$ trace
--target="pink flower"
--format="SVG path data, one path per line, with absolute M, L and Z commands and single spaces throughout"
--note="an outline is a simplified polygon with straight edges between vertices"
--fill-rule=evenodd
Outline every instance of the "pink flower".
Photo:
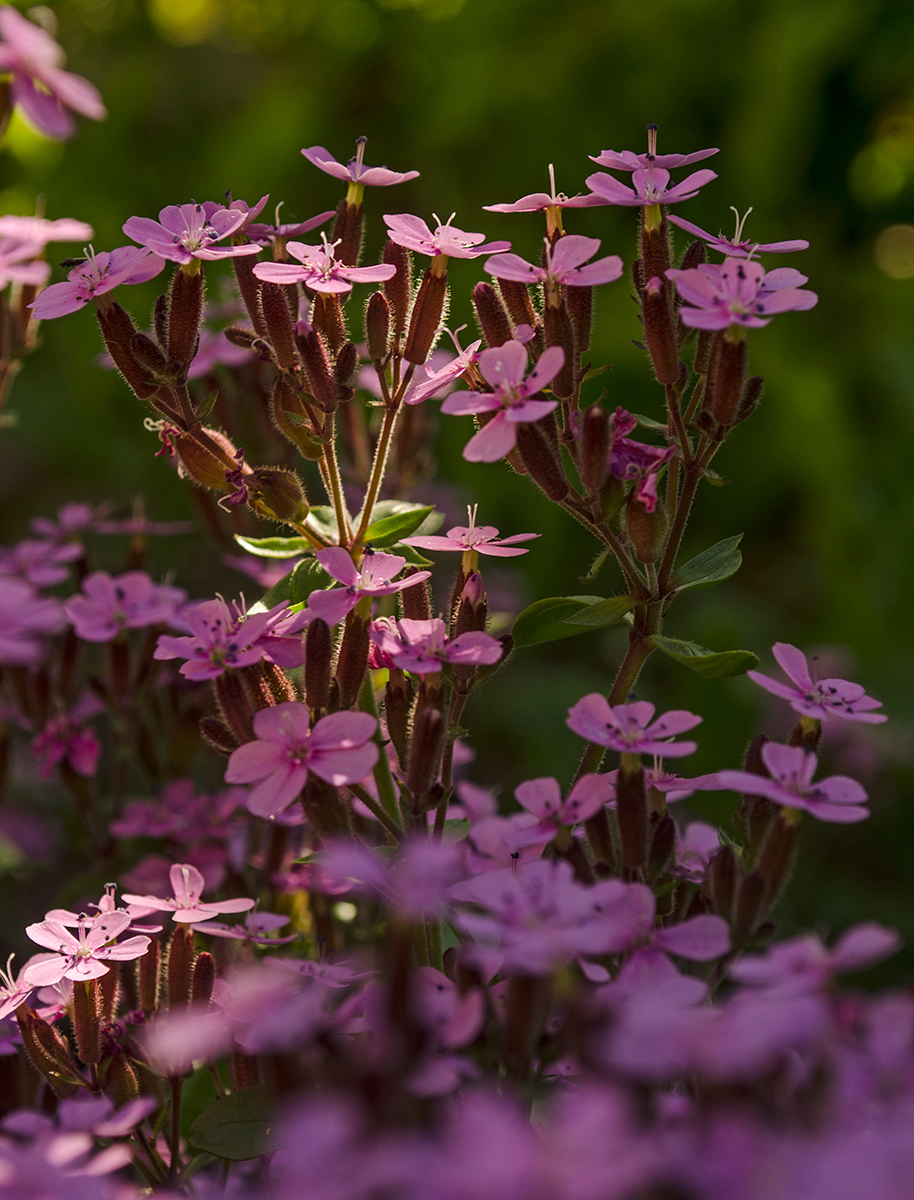
M 637 428 L 638 418 L 618 406 L 611 418 L 611 437 L 609 459 L 610 472 L 613 477 L 625 481 L 636 480 L 635 496 L 648 512 L 653 512 L 657 502 L 657 483 L 660 469 L 674 457 L 677 449 L 672 445 L 662 448 L 636 441 L 627 436 Z
M 742 237 L 744 222 L 753 209 L 749 208 L 741 219 L 737 213 L 736 231 L 732 238 L 725 237 L 722 233 L 715 236 L 706 232 L 699 227 L 673 214 L 669 216 L 669 221 L 682 229 L 705 241 L 710 248 L 731 258 L 752 258 L 756 253 L 769 252 L 790 252 L 808 249 L 809 243 L 803 239 L 771 243 L 755 243 Z
M 292 700 L 256 712 L 252 722 L 256 740 L 240 747 L 231 755 L 225 777 L 228 783 L 257 784 L 248 801 L 248 809 L 258 816 L 273 817 L 295 801 L 305 784 L 310 772 L 337 787 L 360 780 L 373 768 L 378 756 L 378 746 L 371 741 L 377 726 L 376 720 L 368 714 L 359 712 L 339 712 L 323 717 L 311 729 L 310 712 L 306 705 Z
M 420 403 L 448 387 L 463 375 L 467 380 L 478 379 L 474 369 L 482 339 L 475 340 L 464 349 L 460 346 L 457 335 L 466 327 L 462 326 L 453 333 L 447 331 L 452 338 L 458 353 L 453 359 L 435 367 L 428 364 L 424 366 L 427 379 L 409 387 L 404 397 L 404 403 L 412 405 Z M 436 359 L 438 352 L 434 352 L 432 358 Z M 376 384 L 376 373 L 370 372 L 374 376 Z
M 870 711 L 882 706 L 880 701 L 866 695 L 862 685 L 838 679 L 813 680 L 806 657 L 798 648 L 786 643 L 776 643 L 773 648 L 774 657 L 792 684 L 784 684 L 756 671 L 747 671 L 748 677 L 770 693 L 787 700 L 795 711 L 821 721 L 829 716 L 838 716 L 849 720 L 872 724 L 884 722 L 887 718 L 885 714 Z
M 321 245 L 308 245 L 293 241 L 286 244 L 287 251 L 303 265 L 298 266 L 287 262 L 258 262 L 253 269 L 255 276 L 264 281 L 281 284 L 303 283 L 313 291 L 328 294 L 344 294 L 350 292 L 354 283 L 367 282 L 382 282 L 390 279 L 397 273 L 394 264 L 379 264 L 374 266 L 356 267 L 347 265 L 335 259 L 335 248 L 338 243 L 329 243 L 325 240 Z
M 249 217 L 246 210 L 208 206 L 213 214 L 207 217 L 207 205 L 190 203 L 164 207 L 159 214 L 159 221 L 143 217 L 131 217 L 122 227 L 125 234 L 163 258 L 185 265 L 195 258 L 205 261 L 211 261 L 260 253 L 260 247 L 252 244 L 220 246 L 214 244 L 240 232 Z
M 578 287 L 590 287 L 616 280 L 621 276 L 623 269 L 622 259 L 617 255 L 606 256 L 589 265 L 582 265 L 600 249 L 600 239 L 568 234 L 562 237 L 552 246 L 547 238 L 545 242 L 546 266 L 531 265 L 515 254 L 501 254 L 486 262 L 485 270 L 495 277 L 526 284 L 545 283 L 549 286 L 559 284 Z
M 314 591 L 309 595 L 307 609 L 311 618 L 319 617 L 332 626 L 336 624 L 355 608 L 362 597 L 369 597 L 390 595 L 423 582 L 430 577 L 430 571 L 421 571 L 394 583 L 394 578 L 403 568 L 406 561 L 404 557 L 380 552 L 365 552 L 358 568 L 353 562 L 349 552 L 341 547 L 329 547 L 316 553 L 316 558 L 325 571 L 345 586 L 341 588 Z
M 688 270 L 668 269 L 665 274 L 672 280 L 685 303 L 680 310 L 682 321 L 687 327 L 712 330 L 723 330 L 734 324 L 752 328 L 761 328 L 768 324 L 771 316 L 783 311 L 811 309 L 818 301 L 817 295 L 792 284 L 806 282 L 805 276 L 792 271 L 789 285 L 785 286 L 780 276 L 785 269 L 768 273 L 755 261 L 729 258 L 722 264 L 704 264 Z
M 11 98 L 31 124 L 47 137 L 58 140 L 69 138 L 75 131 L 75 123 L 66 109 L 71 109 L 95 120 L 102 120 L 107 114 L 99 93 L 90 82 L 60 68 L 65 60 L 63 51 L 48 33 L 25 18 L 13 6 L 3 5 L 0 9 L 0 72 L 12 74 Z
M 857 781 L 845 776 L 834 776 L 812 784 L 818 761 L 816 755 L 799 746 L 790 746 L 769 742 L 762 747 L 761 758 L 771 778 L 739 770 L 724 770 L 715 774 L 718 787 L 765 797 L 782 806 L 804 810 L 824 821 L 840 823 L 857 823 L 871 815 L 866 807 L 867 793 Z
M 564 828 L 570 828 L 592 816 L 613 799 L 615 791 L 609 775 L 587 774 L 579 779 L 563 800 L 558 781 L 547 776 L 523 782 L 515 790 L 515 796 L 523 808 L 538 819 L 538 824 L 510 836 L 508 840 L 518 846 L 539 844 L 552 839 Z
M 671 742 L 668 738 L 692 729 L 702 721 L 702 717 L 683 710 L 673 710 L 652 721 L 656 706 L 645 701 L 612 707 L 600 693 L 592 693 L 585 697 L 569 710 L 567 724 L 572 730 L 588 740 L 626 754 L 651 754 L 661 757 L 680 757 L 693 753 L 697 747 L 695 742 Z
M 20 216 L 8 214 L 0 217 L 0 237 L 35 243 L 40 246 L 53 242 L 67 241 L 86 242 L 93 237 L 93 228 L 85 222 L 69 218 L 51 220 L 35 216 Z
M 851 927 L 835 943 L 830 951 L 816 934 L 806 934 L 775 945 L 764 954 L 746 955 L 730 968 L 730 976 L 741 983 L 761 987 L 779 994 L 795 994 L 819 990 L 827 986 L 834 975 L 863 969 L 875 964 L 897 952 L 901 945 L 899 932 L 873 922 L 864 922 Z
M 448 889 L 462 876 L 462 849 L 458 845 L 416 838 L 405 843 L 391 860 L 384 862 L 368 847 L 357 843 L 338 840 L 331 843 L 321 857 L 321 872 L 330 885 L 347 883 L 357 891 L 366 892 L 387 903 L 399 914 L 414 919 L 426 914 L 440 914 L 446 910 Z
M 708 169 L 703 169 L 693 173 L 678 184 L 670 186 L 670 171 L 653 166 L 634 169 L 632 176 L 632 186 L 628 187 L 609 175 L 598 173 L 588 176 L 585 182 L 604 203 L 624 206 L 641 207 L 661 204 L 666 205 L 694 198 L 702 186 L 716 178 L 716 173 Z
M 103 710 L 103 704 L 87 689 L 68 712 L 62 712 L 51 718 L 31 743 L 31 752 L 40 761 L 40 772 L 43 778 L 48 779 L 57 765 L 65 761 L 73 771 L 85 777 L 92 777 L 96 772 L 101 749 L 101 745 L 95 732 L 85 724 L 88 719 Z
M 326 173 L 342 181 L 356 184 L 360 186 L 389 186 L 408 181 L 419 176 L 419 172 L 414 170 L 402 173 L 393 171 L 383 166 L 374 168 L 364 166 L 363 159 L 367 138 L 361 137 L 357 139 L 357 154 L 349 162 L 347 166 L 341 165 L 323 146 L 314 146 L 302 149 L 301 153 L 314 165 Z
M 285 622 L 288 605 L 284 602 L 267 611 L 247 616 L 239 604 L 228 605 L 221 597 L 194 605 L 182 611 L 181 618 L 190 630 L 190 636 L 161 635 L 158 640 L 154 656 L 158 660 L 181 658 L 186 660 L 180 668 L 180 674 L 194 680 L 214 679 L 228 670 L 248 666 L 265 658 L 287 667 L 302 665 L 300 639 L 276 634 L 278 627 L 290 634 L 305 622 L 300 618 Z
M 634 171 L 651 167 L 671 170 L 697 162 L 719 152 L 718 148 L 710 148 L 684 155 L 675 154 L 656 155 L 658 127 L 652 123 L 647 125 L 648 139 L 648 152 L 644 154 L 636 154 L 630 151 L 616 152 L 612 150 L 603 151 L 599 156 L 588 156 L 597 164 L 613 170 Z
M 63 606 L 55 598 L 42 598 L 32 586 L 22 579 L 0 578 L 0 663 L 12 665 L 33 665 L 38 663 L 44 655 L 44 637 L 59 631 L 65 626 Z
M 441 411 L 453 415 L 488 413 L 496 414 L 468 441 L 462 456 L 469 461 L 495 462 L 509 453 L 516 445 L 516 423 L 533 422 L 541 419 L 556 408 L 558 401 L 540 396 L 540 390 L 556 376 L 564 364 L 564 351 L 558 346 L 546 348 L 530 375 L 524 378 L 528 360 L 527 351 L 519 341 L 512 340 L 499 347 L 485 350 L 479 357 L 479 371 L 493 390 L 489 392 L 455 392 L 444 401 Z
M 485 235 L 480 233 L 468 233 L 451 225 L 454 213 L 443 226 L 436 215 L 437 226 L 434 234 L 424 221 L 411 214 L 384 215 L 388 235 L 394 242 L 414 252 L 433 257 L 442 256 L 464 258 L 475 258 L 487 253 L 496 253 L 510 249 L 511 242 L 503 241 L 484 243 Z
M 143 935 L 137 935 L 119 943 L 114 940 L 131 925 L 132 917 L 126 911 L 116 910 L 93 918 L 81 916 L 76 937 L 62 924 L 53 920 L 47 920 L 27 927 L 26 932 L 30 939 L 56 954 L 30 967 L 28 973 L 29 982 L 39 987 L 55 983 L 64 978 L 80 981 L 96 978 L 108 973 L 111 963 L 136 959 L 144 954 L 151 940 Z
M 380 650 L 385 661 L 402 670 L 422 675 L 441 671 L 443 664 L 466 665 L 492 665 L 502 659 L 503 647 L 496 639 L 482 632 L 466 632 L 453 639 L 447 639 L 445 623 L 442 619 L 418 620 L 403 618 L 397 624 L 397 633 L 382 625 L 372 629 L 371 637 Z
M 255 906 L 254 899 L 242 898 L 204 902 L 201 897 L 205 887 L 204 876 L 193 866 L 184 862 L 171 865 L 169 876 L 173 892 L 173 898 L 164 899 L 154 896 L 123 894 L 122 901 L 130 905 L 131 913 L 130 919 L 164 911 L 171 911 L 176 922 L 190 924 L 210 920 L 222 913 L 235 913 L 249 910 Z
M 82 639 L 93 642 L 105 642 L 113 640 L 123 629 L 142 628 L 171 620 L 187 596 L 183 590 L 169 585 L 155 584 L 144 571 L 131 571 L 114 578 L 106 572 L 98 571 L 88 576 L 83 582 L 83 594 L 72 597 L 63 604 L 66 616 Z
M 76 542 L 60 544 L 32 539 L 27 539 L 8 547 L 0 547 L 0 575 L 19 577 L 38 587 L 48 586 L 64 581 L 69 575 L 68 563 L 82 556 L 82 546 Z
M 577 195 L 569 198 L 563 193 L 556 193 L 553 164 L 549 164 L 551 193 L 534 193 L 523 196 L 517 202 L 488 205 L 483 206 L 484 210 L 501 213 L 511 213 L 541 211 L 549 209 L 558 209 L 588 207 L 603 204 L 602 200 L 592 195 Z
M 29 286 L 40 287 L 46 282 L 50 274 L 50 265 L 37 257 L 41 253 L 42 247 L 40 243 L 20 240 L 15 238 L 3 238 L 0 242 L 0 286 L 4 286 L 8 283 L 17 283 Z
M 63 316 L 78 310 L 97 297 L 109 292 L 121 284 L 134 284 L 144 282 L 160 274 L 165 264 L 165 258 L 144 248 L 123 247 L 110 252 L 90 253 L 86 260 L 68 272 L 68 282 L 55 283 L 45 289 L 29 307 L 36 318 L 43 320 Z
M 288 238 L 298 238 L 311 231 L 330 220 L 335 214 L 335 210 L 327 210 L 305 221 L 286 224 L 281 224 L 278 219 L 279 207 L 277 205 L 276 222 L 273 226 L 262 223 L 253 223 L 248 226 L 246 231 L 249 238 L 253 241 L 263 246 L 267 246 L 279 241 L 284 245 Z
M 42 954 L 31 957 L 14 978 L 12 971 L 12 960 L 15 955 L 10 955 L 5 971 L 0 967 L 0 1022 L 11 1014 L 23 1003 L 27 1001 L 36 985 L 28 981 L 28 970 L 30 966 L 40 961 L 44 961 L 51 956 Z
M 466 527 L 453 527 L 443 536 L 417 536 L 401 539 L 402 544 L 433 551 L 473 552 L 499 557 L 517 556 L 529 551 L 518 547 L 517 543 L 537 538 L 542 535 L 534 533 L 523 533 L 500 538 L 496 527 L 475 525 L 476 505 L 468 513 L 470 524 Z

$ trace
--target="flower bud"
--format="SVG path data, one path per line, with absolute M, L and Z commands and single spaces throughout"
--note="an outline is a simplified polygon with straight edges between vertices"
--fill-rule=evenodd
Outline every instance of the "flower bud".
M 240 745 L 254 740 L 252 721 L 253 717 L 253 710 L 249 694 L 239 673 L 233 670 L 226 670 L 214 680 L 217 701 L 223 720 Z
M 232 1093 L 260 1085 L 260 1076 L 257 1058 L 233 1050 L 229 1055 L 229 1080 Z
M 407 787 L 411 795 L 411 810 L 415 816 L 424 811 L 423 801 L 436 779 L 447 726 L 443 713 L 436 707 L 428 706 L 417 712 L 413 725 L 406 779 Z
M 712 357 L 711 369 L 708 382 L 710 393 L 708 407 L 712 416 L 720 425 L 728 427 L 735 423 L 742 398 L 748 357 L 745 330 L 742 326 L 731 326 L 717 341 Z
M 99 998 L 97 980 L 76 981 L 73 991 L 73 1024 L 79 1058 L 86 1064 L 97 1064 L 101 1058 L 101 1044 Z
M 408 250 L 392 240 L 388 240 L 383 251 L 383 263 L 396 266 L 396 273 L 391 279 L 384 282 L 384 292 L 389 304 L 393 319 L 395 332 L 400 336 L 405 330 L 410 307 L 411 284 L 411 259 Z
M 696 239 L 688 245 L 683 253 L 679 266 L 679 270 L 685 270 L 694 269 L 707 261 L 707 248 L 703 241 Z
M 257 334 L 262 337 L 268 336 L 260 305 L 260 291 L 265 284 L 254 275 L 252 256 L 233 256 L 232 263 L 241 296 L 250 319 Z
M 102 1073 L 102 1081 L 105 1091 L 114 1103 L 115 1107 L 120 1107 L 139 1096 L 139 1084 L 136 1073 L 122 1052 L 116 1053 L 106 1060 Z
M 562 304 L 557 307 L 547 305 L 544 311 L 544 333 L 547 347 L 560 346 L 564 352 L 564 365 L 552 381 L 550 385 L 553 394 L 563 399 L 570 398 L 575 392 L 575 378 L 574 365 L 576 361 L 573 332 L 566 307 Z
M 97 979 L 99 995 L 99 1011 L 101 1022 L 106 1023 L 113 1021 L 116 1012 L 119 992 L 119 973 L 117 969 L 112 969 Z
M 648 281 L 655 277 L 666 279 L 665 273 L 671 264 L 669 224 L 661 209 L 659 223 L 656 219 L 656 215 L 650 211 L 650 206 L 644 206 L 639 209 L 639 231 L 641 268 L 644 280 Z
M 139 998 L 139 1006 L 147 1017 L 157 1010 L 161 949 L 159 941 L 153 937 L 145 952 L 139 959 L 137 965 L 137 979 Z
M 321 839 L 346 835 L 349 831 L 346 812 L 340 799 L 337 788 L 312 772 L 306 780 L 301 799 L 305 817 Z
M 527 324 L 535 329 L 539 323 L 527 286 L 522 282 L 498 279 L 498 287 L 507 310 L 514 325 Z
M 291 372 L 297 371 L 300 365 L 296 349 L 292 317 L 283 287 L 273 282 L 263 282 L 260 294 L 260 304 L 267 337 L 272 347 L 275 360 L 280 370 Z
M 239 743 L 225 724 L 215 718 L 209 717 L 200 718 L 199 727 L 200 733 L 208 745 L 219 753 L 228 756 L 238 748 Z
M 198 954 L 193 966 L 191 989 L 191 1003 L 196 1006 L 209 1006 L 212 997 L 215 980 L 215 962 L 213 956 L 205 951 Z
M 336 677 L 339 689 L 339 708 L 349 709 L 357 700 L 367 667 L 368 653 L 370 645 L 369 630 L 369 620 L 354 610 L 347 615 L 337 662 Z
M 421 583 L 402 589 L 399 594 L 402 606 L 403 616 L 410 619 L 426 621 L 432 619 L 431 603 L 427 583 L 423 580 Z M 410 565 L 404 572 L 403 578 L 408 578 L 418 573 L 420 568 Z
M 385 359 L 389 349 L 391 318 L 391 306 L 383 291 L 377 291 L 370 297 L 366 308 L 365 321 L 366 339 L 369 357 L 375 362 Z
M 264 467 L 253 469 L 245 478 L 251 508 L 260 514 L 285 523 L 300 525 L 308 517 L 309 505 L 302 484 L 294 471 L 281 468 Z
M 507 312 L 498 294 L 489 282 L 478 282 L 473 290 L 472 297 L 482 333 L 488 347 L 497 348 L 512 338 L 511 323 Z
M 765 881 L 757 871 L 753 871 L 740 882 L 734 908 L 733 921 L 733 940 L 736 947 L 745 944 L 750 938 L 767 911 Z
M 353 386 L 359 366 L 359 357 L 357 349 L 354 343 L 347 341 L 342 345 L 337 353 L 334 373 L 338 398 L 343 401 L 349 401 L 354 393 Z
M 764 385 L 764 379 L 760 376 L 753 376 L 748 379 L 744 385 L 739 406 L 734 423 L 740 423 L 752 415 L 760 401 Z
M 204 295 L 204 279 L 198 263 L 198 269 L 192 272 L 179 267 L 172 280 L 169 298 L 167 351 L 170 362 L 176 364 L 178 379 L 183 382 L 186 378 L 188 368 L 196 352 L 202 320 Z
M 659 879 L 667 870 L 672 862 L 675 851 L 676 835 L 676 825 L 668 813 L 661 817 L 653 832 L 648 859 L 649 877 L 654 880 Z
M 611 439 L 609 415 L 600 405 L 593 405 L 582 414 L 579 448 L 579 470 L 582 482 L 590 495 L 597 493 L 606 480 L 609 469 L 609 454 Z
M 677 382 L 679 375 L 679 351 L 673 316 L 670 287 L 666 281 L 654 276 L 648 282 L 642 295 L 642 314 L 646 344 L 657 380 L 662 384 L 671 384 Z
M 339 295 L 320 292 L 314 295 L 310 316 L 311 322 L 315 330 L 323 339 L 332 354 L 336 355 L 348 338 Z
M 548 497 L 555 502 L 560 502 L 567 496 L 569 488 L 560 457 L 542 426 L 544 421 L 532 422 L 522 422 L 517 424 L 517 447 L 520 457 L 527 472 Z
M 166 378 L 168 374 L 168 364 L 165 356 L 159 346 L 144 333 L 137 332 L 131 340 L 130 349 L 133 357 L 140 367 L 145 369 L 151 378 Z
M 185 1007 L 190 1003 L 194 961 L 194 931 L 189 925 L 178 924 L 173 932 L 169 945 L 166 971 L 168 1008 L 173 1010 Z
M 623 755 L 617 779 L 617 813 L 622 853 L 622 866 L 633 870 L 641 868 L 647 864 L 649 849 L 649 813 L 643 768 L 636 755 Z
M 593 316 L 593 287 L 572 286 L 566 288 L 565 297 L 566 306 L 573 333 L 575 351 L 578 356 L 586 353 L 590 346 Z
M 311 434 L 307 414 L 301 401 L 282 376 L 278 375 L 275 382 L 270 404 L 270 416 L 275 427 L 297 448 L 304 458 L 313 461 L 319 460 L 323 453 L 323 444 Z
M 388 732 L 397 754 L 401 769 L 405 768 L 408 760 L 409 738 L 409 719 L 414 693 L 412 684 L 403 671 L 396 668 L 391 668 L 385 691 L 385 715 Z
M 711 857 L 707 875 L 708 890 L 714 912 L 723 917 L 729 921 L 733 919 L 733 910 L 739 877 L 738 866 L 736 856 L 731 846 L 725 845 Z
M 161 385 L 150 380 L 147 368 L 137 361 L 132 351 L 133 339 L 138 333 L 131 317 L 117 302 L 112 302 L 105 311 L 97 310 L 98 320 L 108 353 L 128 384 L 140 399 L 147 399 L 155 395 Z
M 331 671 L 333 648 L 333 636 L 329 625 L 323 619 L 315 618 L 308 625 L 304 638 L 304 675 L 305 699 L 308 706 L 312 711 L 326 709 L 329 702 Z
M 326 412 L 334 412 L 338 404 L 336 390 L 336 385 L 324 343 L 315 330 L 301 321 L 296 327 L 295 341 L 310 383 L 310 392 L 319 408 Z
M 799 815 L 796 810 L 781 808 L 776 819 L 772 823 L 758 860 L 757 870 L 764 880 L 766 887 L 766 913 L 776 902 L 786 884 L 795 863 L 799 828 Z
M 466 632 L 484 632 L 487 618 L 487 596 L 484 588 L 481 574 L 477 571 L 468 576 L 461 592 L 453 625 L 452 637 L 456 637 Z
M 183 433 L 174 437 L 172 443 L 184 473 L 201 486 L 224 492 L 230 490 L 226 481 L 226 472 L 238 469 L 234 446 L 224 434 L 207 427 L 199 427 L 192 433 Z
M 58 1030 L 38 1017 L 27 1004 L 22 1003 L 15 1012 L 24 1048 L 33 1065 L 48 1082 L 59 1098 L 71 1098 L 80 1089 L 77 1082 L 80 1074 L 73 1060 L 66 1040 Z
M 447 300 L 447 274 L 436 274 L 429 268 L 424 274 L 412 309 L 406 343 L 403 354 L 407 361 L 419 365 L 425 362 L 439 334 Z
M 707 376 L 709 372 L 715 339 L 715 331 L 709 330 L 699 330 L 697 339 L 693 367 L 696 374 Z
M 645 506 L 637 499 L 633 489 L 629 495 L 626 511 L 626 527 L 636 558 L 642 563 L 647 564 L 657 562 L 664 550 L 668 529 L 665 504 L 656 502 L 653 512 L 649 512 Z
M 243 349 L 253 349 L 255 342 L 260 344 L 260 340 L 256 334 L 250 330 L 246 328 L 238 326 L 227 326 L 222 332 L 226 339 L 233 345 Z
M 357 266 L 361 254 L 363 235 L 364 207 L 363 203 L 351 203 L 345 199 L 339 203 L 332 238 L 333 243 L 339 243 L 335 251 L 336 260 L 350 267 Z

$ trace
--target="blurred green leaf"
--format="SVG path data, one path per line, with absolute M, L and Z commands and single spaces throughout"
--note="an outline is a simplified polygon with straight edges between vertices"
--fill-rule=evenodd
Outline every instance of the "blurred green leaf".
M 705 678 L 724 678 L 745 673 L 749 669 L 756 667 L 760 661 L 753 652 L 741 650 L 715 652 L 692 642 L 655 635 L 650 638 L 655 647 Z
M 335 511 L 332 506 L 318 505 L 310 508 L 307 520 L 307 525 L 332 544 L 339 544 L 338 531 Z
M 402 505 L 404 510 L 383 516 L 370 524 L 364 535 L 365 542 L 380 548 L 391 546 L 402 538 L 414 533 L 434 511 L 434 506 L 413 505 Z M 436 523 L 440 525 L 443 521 L 443 515 L 439 514 L 440 520 Z M 382 506 L 375 505 L 375 513 Z
M 191 1125 L 189 1141 L 198 1149 L 231 1161 L 242 1161 L 256 1158 L 267 1152 L 273 1119 L 268 1110 L 269 1094 L 267 1085 L 257 1085 L 217 1099 L 201 1112 Z
M 677 591 L 707 587 L 731 577 L 740 567 L 742 559 L 738 546 L 743 535 L 741 534 L 720 541 L 692 559 L 676 572 L 670 582 Z
M 590 596 L 573 596 L 548 598 L 537 601 L 519 614 L 512 628 L 516 647 L 527 647 L 572 636 L 585 632 L 586 626 L 575 627 L 564 623 L 567 618 L 587 607 L 600 602 L 601 598 Z
M 251 538 L 235 533 L 235 539 L 241 547 L 250 553 L 259 556 L 269 558 L 291 558 L 313 550 L 313 545 L 304 537 L 277 537 Z
M 604 598 L 580 610 L 573 615 L 566 617 L 564 623 L 592 628 L 597 628 L 616 623 L 622 620 L 635 604 L 634 599 L 629 595 L 623 595 Z

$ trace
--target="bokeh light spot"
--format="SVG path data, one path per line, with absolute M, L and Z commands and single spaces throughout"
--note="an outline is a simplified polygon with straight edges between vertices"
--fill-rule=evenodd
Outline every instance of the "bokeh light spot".
M 907 224 L 887 226 L 878 236 L 874 245 L 874 256 L 877 266 L 886 274 L 895 279 L 905 279 L 914 278 L 914 226 Z

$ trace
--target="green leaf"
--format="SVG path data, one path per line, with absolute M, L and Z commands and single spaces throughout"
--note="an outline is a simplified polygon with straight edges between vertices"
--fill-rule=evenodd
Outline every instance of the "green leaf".
M 339 544 L 338 530 L 335 512 L 333 506 L 319 505 L 311 507 L 306 523 L 312 529 L 331 544 Z
M 307 600 L 312 591 L 337 586 L 337 581 L 332 579 L 314 558 L 309 558 L 298 564 L 292 573 L 290 579 L 289 598 L 290 604 L 296 604 Z
M 579 578 L 583 582 L 591 581 L 598 575 L 610 551 L 606 548 L 597 555 L 586 574 Z
M 390 514 L 375 520 L 368 527 L 364 536 L 365 541 L 375 547 L 381 548 L 391 546 L 401 539 L 415 532 L 434 511 L 434 506 L 410 505 L 406 511 Z M 375 505 L 375 511 L 381 506 Z
M 538 601 L 526 608 L 515 620 L 512 630 L 516 646 L 527 647 L 571 636 L 585 631 L 585 627 L 575 627 L 565 623 L 566 619 L 588 606 L 598 602 L 601 598 L 592 596 L 549 597 Z
M 731 577 L 739 569 L 742 559 L 738 546 L 743 535 L 741 534 L 723 540 L 709 548 L 688 562 L 674 574 L 670 585 L 677 591 L 707 587 Z
M 654 419 L 641 414 L 634 414 L 639 424 L 643 427 L 667 434 L 669 428 L 668 424 L 659 422 Z
M 589 368 L 581 381 L 583 383 L 611 370 L 612 368 L 612 364 L 605 364 L 597 367 Z
M 242 1161 L 259 1157 L 270 1150 L 269 1137 L 274 1120 L 268 1109 L 269 1091 L 265 1084 L 238 1091 L 214 1101 L 203 1110 L 191 1126 L 189 1140 L 194 1147 L 223 1159 Z
M 564 619 L 564 623 L 572 625 L 593 628 L 603 627 L 621 621 L 626 613 L 630 611 L 636 601 L 629 595 L 623 595 L 604 598 L 580 610 Z
M 658 635 L 653 635 L 651 641 L 655 647 L 705 678 L 723 678 L 741 674 L 758 665 L 759 659 L 753 652 L 741 650 L 714 652 L 693 642 L 679 640 Z
M 313 551 L 312 543 L 302 537 L 275 537 L 251 538 L 236 533 L 235 540 L 242 548 L 252 554 L 263 557 L 280 559 L 294 557 Z

